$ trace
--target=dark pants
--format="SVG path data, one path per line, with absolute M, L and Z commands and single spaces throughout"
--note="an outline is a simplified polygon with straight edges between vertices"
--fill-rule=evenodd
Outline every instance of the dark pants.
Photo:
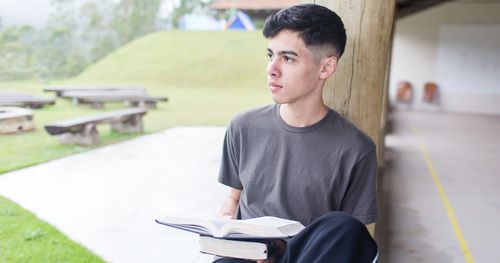
M 340 212 L 331 212 L 317 219 L 309 225 L 297 235 L 287 240 L 287 247 L 283 255 L 278 259 L 277 263 L 360 263 L 370 263 L 375 262 L 377 255 L 377 245 L 370 235 L 364 224 L 347 214 Z M 224 258 L 216 261 L 218 263 L 248 263 L 253 261 L 245 260 Z

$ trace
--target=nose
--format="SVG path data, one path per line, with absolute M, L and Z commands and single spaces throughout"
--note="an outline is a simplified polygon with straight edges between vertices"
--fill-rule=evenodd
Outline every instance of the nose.
M 278 64 L 278 60 L 276 59 L 270 59 L 268 63 L 267 70 L 267 74 L 269 78 L 274 79 L 279 78 L 281 75 L 281 71 Z

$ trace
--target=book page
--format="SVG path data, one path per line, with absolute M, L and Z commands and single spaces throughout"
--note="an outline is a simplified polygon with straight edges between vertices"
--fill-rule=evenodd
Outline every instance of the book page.
M 292 236 L 301 231 L 305 227 L 297 221 L 288 220 L 274 217 L 264 217 L 242 220 L 227 219 L 207 218 L 167 217 L 161 220 L 157 220 L 158 223 L 172 227 L 200 234 L 205 235 L 210 235 L 216 237 L 241 238 L 257 238 L 261 237 L 270 238 L 282 238 Z
M 160 220 L 156 220 L 158 223 L 172 227 L 188 231 L 206 235 L 217 235 L 218 231 L 226 225 L 238 220 L 228 219 L 220 219 L 213 217 L 208 216 L 192 217 L 184 217 L 168 216 Z
M 252 219 L 239 220 L 240 222 L 249 224 L 258 225 L 262 225 L 276 227 L 284 226 L 286 225 L 299 223 L 297 221 L 289 220 L 281 218 L 273 217 L 269 216 L 265 216 L 265 217 L 252 218 Z
M 244 238 L 256 238 L 260 237 L 271 238 L 283 238 L 295 235 L 301 231 L 304 227 L 300 222 L 273 217 L 259 217 L 259 218 L 240 220 L 236 220 L 223 226 L 218 232 L 217 237 Z
M 253 242 L 237 240 L 232 240 L 222 239 L 204 236 L 201 236 L 199 242 L 200 248 L 200 252 L 205 253 L 226 257 L 238 258 L 256 260 L 262 260 L 267 259 L 267 246 L 266 242 Z

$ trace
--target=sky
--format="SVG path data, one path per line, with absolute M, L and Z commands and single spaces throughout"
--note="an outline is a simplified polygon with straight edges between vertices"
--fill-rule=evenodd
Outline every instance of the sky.
M 0 0 L 0 16 L 2 19 L 2 27 L 14 25 L 28 24 L 38 28 L 43 27 L 48 19 L 50 12 L 50 4 L 51 0 Z M 163 17 L 167 16 L 173 10 L 174 6 L 179 4 L 180 0 L 163 0 L 163 5 L 160 11 L 160 16 Z
M 28 24 L 38 28 L 43 27 L 48 18 L 50 10 L 50 4 L 51 0 L 0 0 L 0 17 L 2 17 L 2 27 L 7 26 L 13 25 Z

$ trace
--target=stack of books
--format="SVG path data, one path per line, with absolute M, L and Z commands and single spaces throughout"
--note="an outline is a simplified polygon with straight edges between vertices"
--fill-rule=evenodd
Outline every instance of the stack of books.
M 304 227 L 300 222 L 274 217 L 267 217 L 239 220 L 204 218 L 172 217 L 167 217 L 155 221 L 160 224 L 195 233 L 200 235 L 199 246 L 199 252 L 225 257 L 237 258 L 255 260 L 264 260 L 272 257 L 274 253 L 280 249 L 276 240 L 292 237 L 300 232 Z

